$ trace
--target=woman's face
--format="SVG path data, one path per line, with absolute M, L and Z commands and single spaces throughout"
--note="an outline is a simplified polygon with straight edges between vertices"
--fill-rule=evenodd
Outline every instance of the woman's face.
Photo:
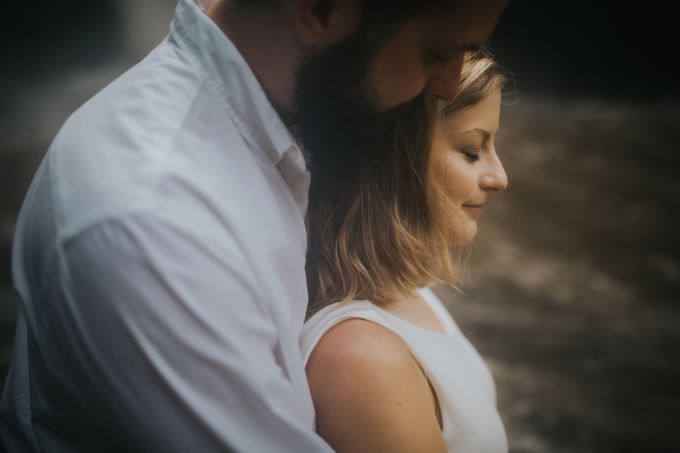
M 432 156 L 432 175 L 434 184 L 440 186 L 453 206 L 455 218 L 454 231 L 456 244 L 460 245 L 471 241 L 477 233 L 477 220 L 481 215 L 489 193 L 504 190 L 507 186 L 507 176 L 495 149 L 494 140 L 499 124 L 501 92 L 499 87 L 477 104 L 447 115 L 440 116 L 434 129 Z

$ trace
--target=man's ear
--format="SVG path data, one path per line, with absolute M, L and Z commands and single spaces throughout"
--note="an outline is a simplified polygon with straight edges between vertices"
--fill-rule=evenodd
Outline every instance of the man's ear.
M 338 41 L 350 34 L 356 28 L 360 15 L 360 0 L 297 0 L 297 6 L 295 24 L 299 40 L 307 48 L 322 48 Z

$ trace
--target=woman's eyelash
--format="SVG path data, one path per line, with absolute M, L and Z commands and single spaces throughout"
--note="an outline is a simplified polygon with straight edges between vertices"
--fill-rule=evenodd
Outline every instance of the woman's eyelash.
M 481 158 L 476 150 L 464 150 L 462 151 L 466 159 L 471 162 L 475 162 L 479 160 Z

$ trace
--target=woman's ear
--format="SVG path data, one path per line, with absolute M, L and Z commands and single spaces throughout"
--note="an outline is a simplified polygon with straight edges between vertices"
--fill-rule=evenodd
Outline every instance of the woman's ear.
M 304 47 L 313 48 L 322 48 L 339 41 L 351 33 L 359 22 L 361 1 L 357 0 L 298 0 L 295 15 L 295 25 L 298 37 Z

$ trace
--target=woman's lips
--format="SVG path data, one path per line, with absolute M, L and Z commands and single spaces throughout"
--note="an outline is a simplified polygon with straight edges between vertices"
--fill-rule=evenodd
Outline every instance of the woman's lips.
M 463 204 L 462 207 L 465 212 L 466 212 L 474 219 L 478 218 L 482 214 L 483 210 L 483 204 L 474 205 L 470 204 Z

